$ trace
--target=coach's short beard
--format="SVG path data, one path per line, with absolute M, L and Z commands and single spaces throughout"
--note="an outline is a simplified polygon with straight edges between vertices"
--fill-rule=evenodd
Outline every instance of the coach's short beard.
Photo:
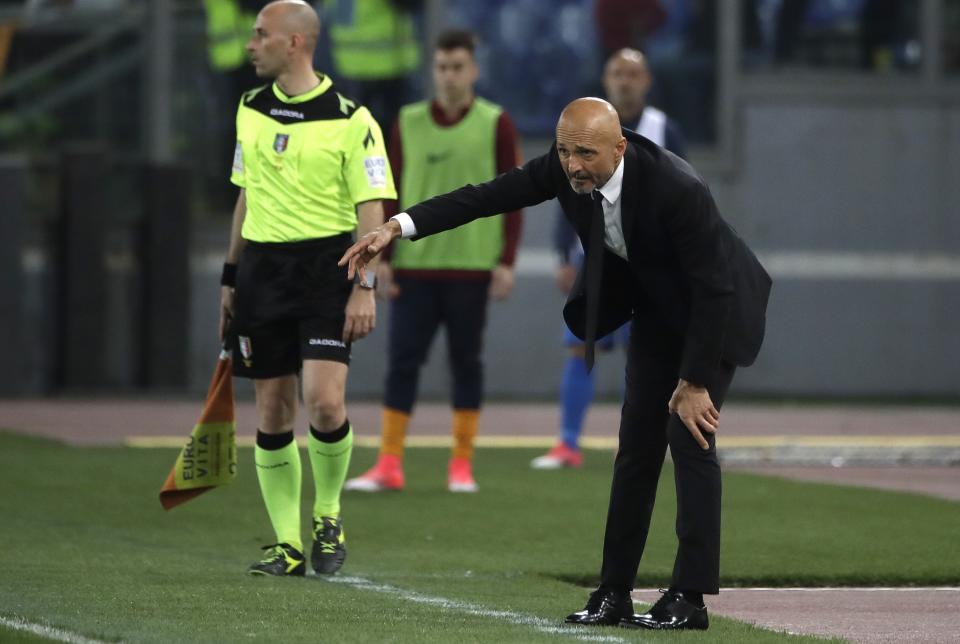
M 569 184 L 572 190 L 578 194 L 590 194 L 594 188 L 587 188 L 585 183 L 583 183 L 579 188 L 576 181 L 585 182 L 592 182 L 592 177 L 580 175 L 582 176 L 573 175 L 569 177 Z

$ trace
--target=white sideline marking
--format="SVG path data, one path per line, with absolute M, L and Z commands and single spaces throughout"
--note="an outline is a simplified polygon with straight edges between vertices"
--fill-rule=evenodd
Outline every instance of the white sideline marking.
M 57 641 L 72 644 L 105 644 L 104 642 L 92 639 L 64 630 L 29 622 L 19 618 L 8 618 L 0 616 L 0 624 L 18 631 L 28 632 L 38 636 Z
M 411 602 L 433 606 L 446 610 L 482 617 L 494 618 L 514 625 L 531 627 L 542 633 L 554 635 L 567 636 L 580 641 L 626 643 L 624 639 L 615 636 L 603 635 L 592 635 L 585 632 L 586 627 L 569 626 L 565 628 L 550 620 L 517 612 L 490 609 L 480 605 L 441 597 L 425 595 L 417 592 L 371 581 L 360 577 L 346 576 L 322 577 L 326 582 L 343 584 L 357 589 L 372 591 L 395 596 Z

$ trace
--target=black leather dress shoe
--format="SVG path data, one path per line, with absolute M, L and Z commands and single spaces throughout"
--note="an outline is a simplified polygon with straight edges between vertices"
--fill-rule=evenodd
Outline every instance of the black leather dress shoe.
M 647 613 L 632 615 L 623 619 L 621 625 L 625 627 L 664 630 L 694 629 L 705 630 L 709 627 L 708 613 L 705 607 L 698 606 L 687 599 L 681 591 L 668 590 L 663 595 L 652 607 Z
M 591 594 L 584 609 L 571 614 L 565 618 L 565 622 L 570 624 L 591 625 L 601 626 L 606 625 L 618 625 L 622 619 L 631 617 L 633 613 L 633 605 L 629 592 L 620 592 L 598 589 Z

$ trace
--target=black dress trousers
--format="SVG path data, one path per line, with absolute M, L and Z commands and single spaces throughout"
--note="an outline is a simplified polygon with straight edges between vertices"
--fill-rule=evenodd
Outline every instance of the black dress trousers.
M 668 443 L 674 464 L 677 505 L 676 530 L 679 542 L 671 586 L 676 589 L 712 594 L 719 593 L 721 477 L 714 435 L 703 432 L 710 445 L 709 451 L 700 447 L 678 416 L 669 414 L 668 403 L 678 381 L 684 339 L 650 315 L 633 319 L 627 360 L 625 396 L 619 433 L 619 449 L 616 457 L 604 540 L 601 588 L 626 592 L 632 589 L 647 538 L 659 478 Z M 735 365 L 723 362 L 712 382 L 705 383 L 715 406 L 720 409 L 734 374 Z

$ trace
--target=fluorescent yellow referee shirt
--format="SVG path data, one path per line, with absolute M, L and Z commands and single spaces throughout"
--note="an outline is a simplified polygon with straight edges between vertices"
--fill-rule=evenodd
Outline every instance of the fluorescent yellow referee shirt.
M 231 177 L 232 183 L 246 190 L 246 214 L 241 233 L 244 239 L 259 242 L 289 242 L 328 237 L 355 230 L 357 223 L 355 205 L 366 201 L 397 198 L 380 128 L 367 109 L 336 91 L 329 77 L 322 76 L 319 86 L 307 93 L 293 97 L 285 96 L 276 83 L 246 92 L 241 100 L 236 119 L 237 141 Z

